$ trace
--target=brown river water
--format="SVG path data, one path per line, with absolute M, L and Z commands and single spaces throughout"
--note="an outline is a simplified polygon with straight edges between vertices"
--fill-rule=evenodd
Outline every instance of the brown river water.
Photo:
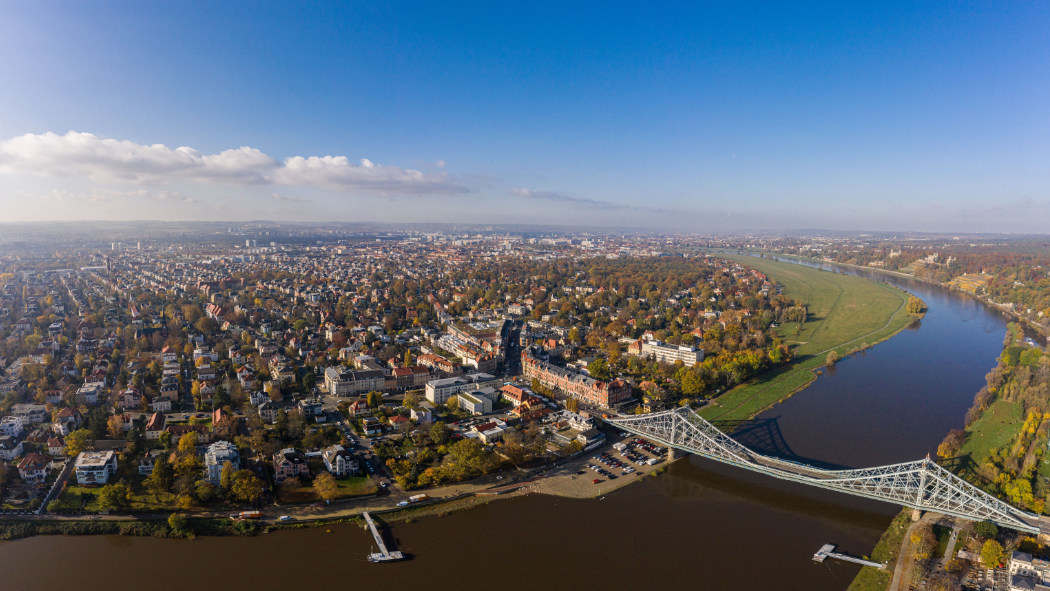
M 370 533 L 351 525 L 273 533 L 251 538 L 203 538 L 180 540 L 110 536 L 42 536 L 0 544 L 0 591 L 74 589 L 78 591 L 256 589 L 560 589 L 845 590 L 860 567 L 833 561 L 815 564 L 810 557 L 823 543 L 834 543 L 847 553 L 867 555 L 900 507 L 774 479 L 695 457 L 676 462 L 666 472 L 590 501 L 536 495 L 500 500 L 466 511 L 387 528 L 386 540 L 412 558 L 401 563 L 369 564 L 364 558 L 374 544 Z M 922 323 L 861 355 L 846 360 L 801 393 L 766 412 L 735 436 L 761 452 L 828 466 L 863 467 L 910 461 L 932 453 L 949 429 L 962 427 L 964 414 L 999 353 L 1008 318 L 971 299 L 931 285 L 843 268 L 839 270 L 893 283 L 923 298 L 931 309 Z

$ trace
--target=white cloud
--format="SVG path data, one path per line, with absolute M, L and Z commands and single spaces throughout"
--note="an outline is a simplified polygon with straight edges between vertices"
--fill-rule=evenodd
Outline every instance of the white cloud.
M 158 200 L 165 201 L 192 203 L 198 202 L 197 199 L 187 196 L 177 192 L 159 191 L 154 198 Z M 147 197 L 149 194 L 147 191 Z
M 274 200 L 280 201 L 293 202 L 308 203 L 312 202 L 310 199 L 302 198 L 295 196 L 288 196 L 277 194 L 279 193 L 271 193 Z
M 169 148 L 161 144 L 144 145 L 125 140 L 102 139 L 90 134 L 70 131 L 64 137 L 53 133 L 28 134 L 0 142 L 0 172 L 23 173 L 56 177 L 86 177 L 96 181 L 142 184 L 158 184 L 174 179 L 190 179 L 206 183 L 312 186 L 351 192 L 363 191 L 389 195 L 455 194 L 469 192 L 468 188 L 445 172 L 427 173 L 391 166 L 377 165 L 366 159 L 354 164 L 345 156 L 304 157 L 298 156 L 286 158 L 283 162 L 250 147 L 227 150 L 217 154 L 207 155 L 189 147 Z
M 534 199 L 573 204 L 575 205 L 593 207 L 605 209 L 623 209 L 628 207 L 607 201 L 576 197 L 564 193 L 549 191 L 536 190 L 525 188 L 511 189 L 508 193 L 514 196 L 529 199 Z
M 49 199 L 66 202 L 76 201 L 93 202 L 106 202 L 111 201 L 110 196 L 98 192 L 84 193 L 74 193 L 64 190 L 55 189 L 51 193 L 44 195 L 44 198 Z

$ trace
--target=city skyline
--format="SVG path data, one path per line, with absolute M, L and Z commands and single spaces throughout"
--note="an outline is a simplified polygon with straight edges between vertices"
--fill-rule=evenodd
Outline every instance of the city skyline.
M 71 3 L 57 9 L 15 6 L 0 27 L 0 69 L 8 92 L 0 94 L 0 197 L 7 221 L 84 220 L 245 220 L 509 223 L 721 230 L 810 228 L 950 232 L 1039 232 L 1048 210 L 1047 81 L 1034 75 L 1047 60 L 1046 7 L 982 5 L 921 7 L 668 8 L 643 14 L 621 5 L 601 11 L 497 8 L 302 7 L 177 4 L 147 8 L 118 3 L 99 6 Z

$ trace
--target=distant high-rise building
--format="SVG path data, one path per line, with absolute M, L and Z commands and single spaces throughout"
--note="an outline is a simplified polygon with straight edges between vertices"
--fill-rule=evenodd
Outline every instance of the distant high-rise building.
M 142 250 L 141 243 L 142 242 L 138 242 L 137 244 L 137 248 L 138 250 Z
M 116 243 L 111 243 L 111 251 L 115 251 L 116 249 Z

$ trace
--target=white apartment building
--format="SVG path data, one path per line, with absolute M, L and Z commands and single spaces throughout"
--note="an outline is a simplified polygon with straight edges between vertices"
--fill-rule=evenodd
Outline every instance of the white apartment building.
M 117 471 L 117 458 L 113 450 L 103 452 L 83 452 L 76 458 L 75 467 L 78 484 L 103 484 Z

